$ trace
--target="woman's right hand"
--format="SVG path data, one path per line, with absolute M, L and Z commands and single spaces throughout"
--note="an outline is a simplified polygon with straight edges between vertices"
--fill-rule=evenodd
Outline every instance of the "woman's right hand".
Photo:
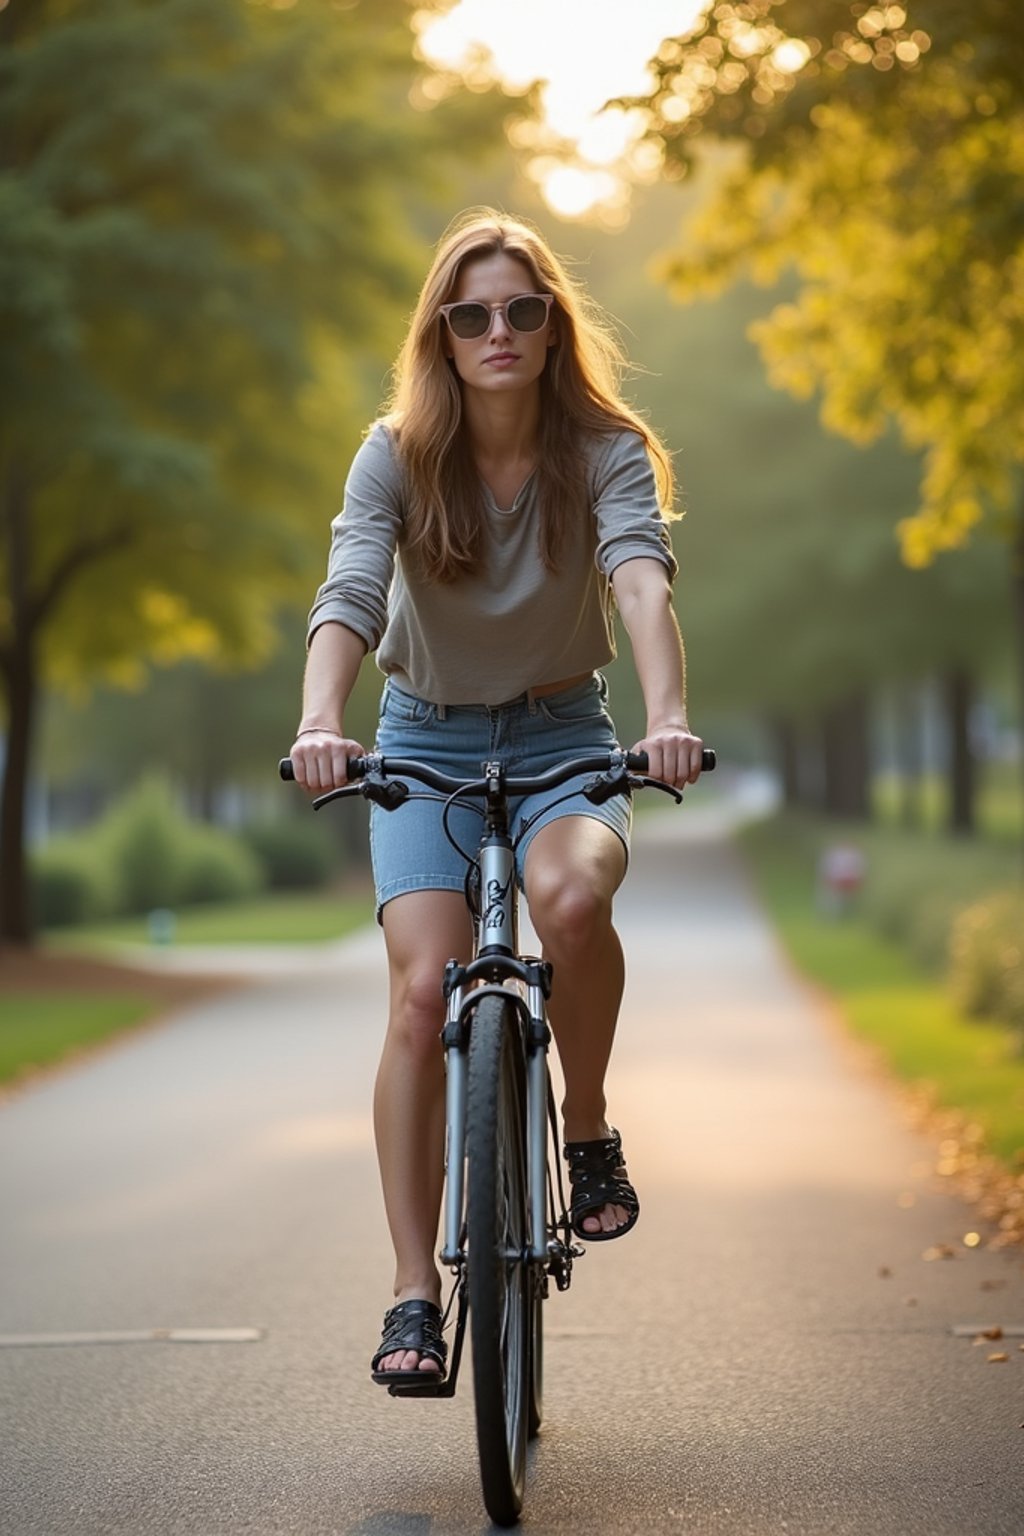
M 345 785 L 348 781 L 347 765 L 350 758 L 366 756 L 365 749 L 359 742 L 331 729 L 305 728 L 298 734 L 290 752 L 295 781 L 312 794 L 319 794 Z

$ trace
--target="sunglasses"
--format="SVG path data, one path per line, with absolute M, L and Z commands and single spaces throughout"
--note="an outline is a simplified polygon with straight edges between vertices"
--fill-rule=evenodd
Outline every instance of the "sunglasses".
M 554 297 L 551 293 L 519 295 L 493 307 L 477 301 L 456 302 L 440 306 L 440 310 L 454 336 L 459 339 L 478 339 L 490 331 L 495 313 L 501 313 L 509 326 L 516 332 L 528 334 L 537 332 L 545 325 Z

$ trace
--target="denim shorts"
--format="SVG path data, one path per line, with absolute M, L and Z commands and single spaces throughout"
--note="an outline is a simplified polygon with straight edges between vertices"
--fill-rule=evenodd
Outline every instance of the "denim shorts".
M 438 706 L 406 692 L 389 680 L 383 691 L 375 750 L 381 754 L 419 759 L 454 777 L 479 778 L 483 762 L 499 758 L 509 773 L 540 774 L 573 756 L 614 749 L 618 744 L 606 705 L 607 683 L 599 673 L 584 682 L 537 699 L 526 693 L 498 706 Z M 463 891 L 467 866 L 443 833 L 441 800 L 410 798 L 394 812 L 371 806 L 370 841 L 379 922 L 384 905 L 398 895 L 420 890 Z M 602 805 L 593 805 L 579 790 L 589 775 L 583 775 L 554 790 L 510 800 L 510 831 L 515 845 L 518 878 L 521 886 L 526 853 L 536 832 L 547 823 L 573 814 L 605 822 L 620 838 L 628 856 L 632 804 L 626 796 L 616 795 Z M 481 811 L 471 803 L 456 803 L 449 813 L 450 830 L 467 853 L 476 853 L 481 830 Z M 420 788 L 410 781 L 414 795 Z

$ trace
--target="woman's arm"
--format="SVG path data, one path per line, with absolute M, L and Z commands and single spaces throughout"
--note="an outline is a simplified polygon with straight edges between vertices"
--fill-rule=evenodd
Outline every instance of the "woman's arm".
M 646 734 L 633 748 L 648 753 L 651 775 L 677 787 L 696 781 L 701 772 L 703 742 L 688 729 L 685 693 L 685 657 L 679 629 L 672 605 L 669 572 L 661 560 L 643 557 L 630 559 L 614 568 L 611 580 L 618 609 L 629 637 L 647 712 Z
M 365 640 L 353 630 L 339 622 L 325 622 L 316 629 L 310 642 L 304 681 L 302 717 L 291 755 L 296 781 L 312 792 L 318 793 L 347 783 L 347 762 L 350 757 L 365 755 L 365 750 L 359 742 L 344 735 L 344 711 L 368 648 Z

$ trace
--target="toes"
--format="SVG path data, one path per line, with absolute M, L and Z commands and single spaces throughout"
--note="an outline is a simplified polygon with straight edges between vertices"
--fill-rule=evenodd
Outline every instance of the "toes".
M 437 1362 L 429 1357 L 420 1357 L 416 1350 L 390 1354 L 380 1360 L 379 1370 L 386 1372 L 399 1371 L 403 1372 L 420 1370 L 437 1373 L 440 1369 Z
M 598 1211 L 593 1212 L 584 1217 L 582 1224 L 584 1230 L 589 1233 L 612 1232 L 617 1230 L 628 1222 L 629 1214 L 624 1207 L 617 1205 L 606 1205 Z

